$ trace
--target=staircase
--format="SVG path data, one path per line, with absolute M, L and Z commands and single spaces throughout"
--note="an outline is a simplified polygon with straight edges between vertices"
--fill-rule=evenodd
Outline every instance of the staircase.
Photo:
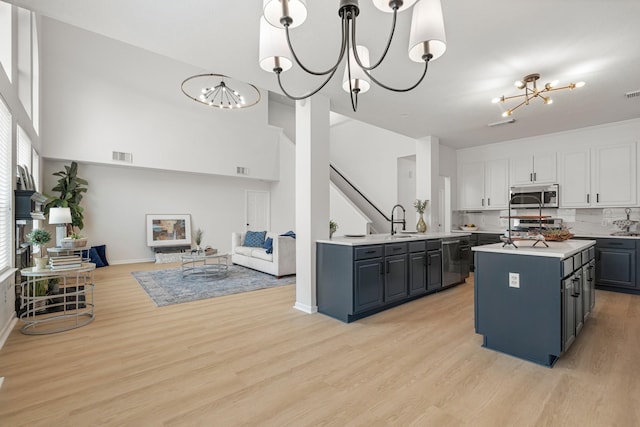
M 376 206 L 356 187 L 337 169 L 334 165 L 330 164 L 330 181 L 365 215 L 371 220 L 370 234 L 385 233 L 390 232 L 390 219 Z

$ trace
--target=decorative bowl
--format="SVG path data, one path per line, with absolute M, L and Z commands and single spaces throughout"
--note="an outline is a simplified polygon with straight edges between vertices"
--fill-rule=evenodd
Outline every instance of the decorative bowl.
M 461 230 L 466 231 L 476 231 L 480 228 L 479 227 L 475 226 L 474 227 L 460 226 Z

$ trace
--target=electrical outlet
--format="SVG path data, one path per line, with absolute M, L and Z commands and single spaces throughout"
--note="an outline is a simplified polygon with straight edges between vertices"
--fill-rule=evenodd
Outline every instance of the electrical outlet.
M 520 287 L 519 273 L 511 273 L 510 271 L 509 276 L 509 287 L 517 288 L 521 288 Z

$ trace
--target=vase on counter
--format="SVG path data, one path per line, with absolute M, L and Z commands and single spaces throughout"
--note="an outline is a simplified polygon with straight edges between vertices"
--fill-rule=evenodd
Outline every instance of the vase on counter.
M 417 232 L 422 233 L 426 232 L 427 228 L 427 226 L 424 220 L 423 213 L 420 213 L 420 216 L 418 221 L 416 227 Z

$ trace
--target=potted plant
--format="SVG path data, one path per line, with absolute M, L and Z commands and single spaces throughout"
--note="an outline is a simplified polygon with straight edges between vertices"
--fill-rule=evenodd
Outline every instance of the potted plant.
M 65 170 L 53 173 L 53 175 L 59 177 L 57 184 L 52 190 L 60 193 L 57 197 L 50 197 L 45 206 L 44 211 L 45 215 L 48 215 L 49 211 L 52 207 L 66 207 L 70 208 L 72 221 L 67 227 L 67 234 L 72 234 L 74 226 L 81 230 L 84 228 L 84 220 L 83 209 L 80 205 L 83 196 L 87 191 L 88 181 L 78 176 L 77 173 L 78 165 L 74 160 L 70 166 L 64 166 Z
M 202 237 L 204 232 L 199 228 L 198 228 L 195 233 L 194 237 L 194 241 L 196 245 L 196 250 L 198 253 L 202 251 L 201 247 Z
M 33 229 L 26 237 L 28 242 L 39 246 L 40 253 L 40 257 L 34 257 L 35 267 L 36 270 L 45 270 L 48 260 L 46 256 L 46 245 L 51 239 L 51 234 L 47 230 L 41 229 Z
M 331 220 L 329 222 L 330 234 L 330 239 L 338 228 L 338 224 L 335 221 Z
M 420 216 L 418 222 L 416 226 L 416 230 L 420 233 L 426 232 L 427 228 L 426 224 L 423 217 L 428 201 L 428 200 L 421 201 L 420 199 L 416 199 L 413 204 L 417 212 Z

